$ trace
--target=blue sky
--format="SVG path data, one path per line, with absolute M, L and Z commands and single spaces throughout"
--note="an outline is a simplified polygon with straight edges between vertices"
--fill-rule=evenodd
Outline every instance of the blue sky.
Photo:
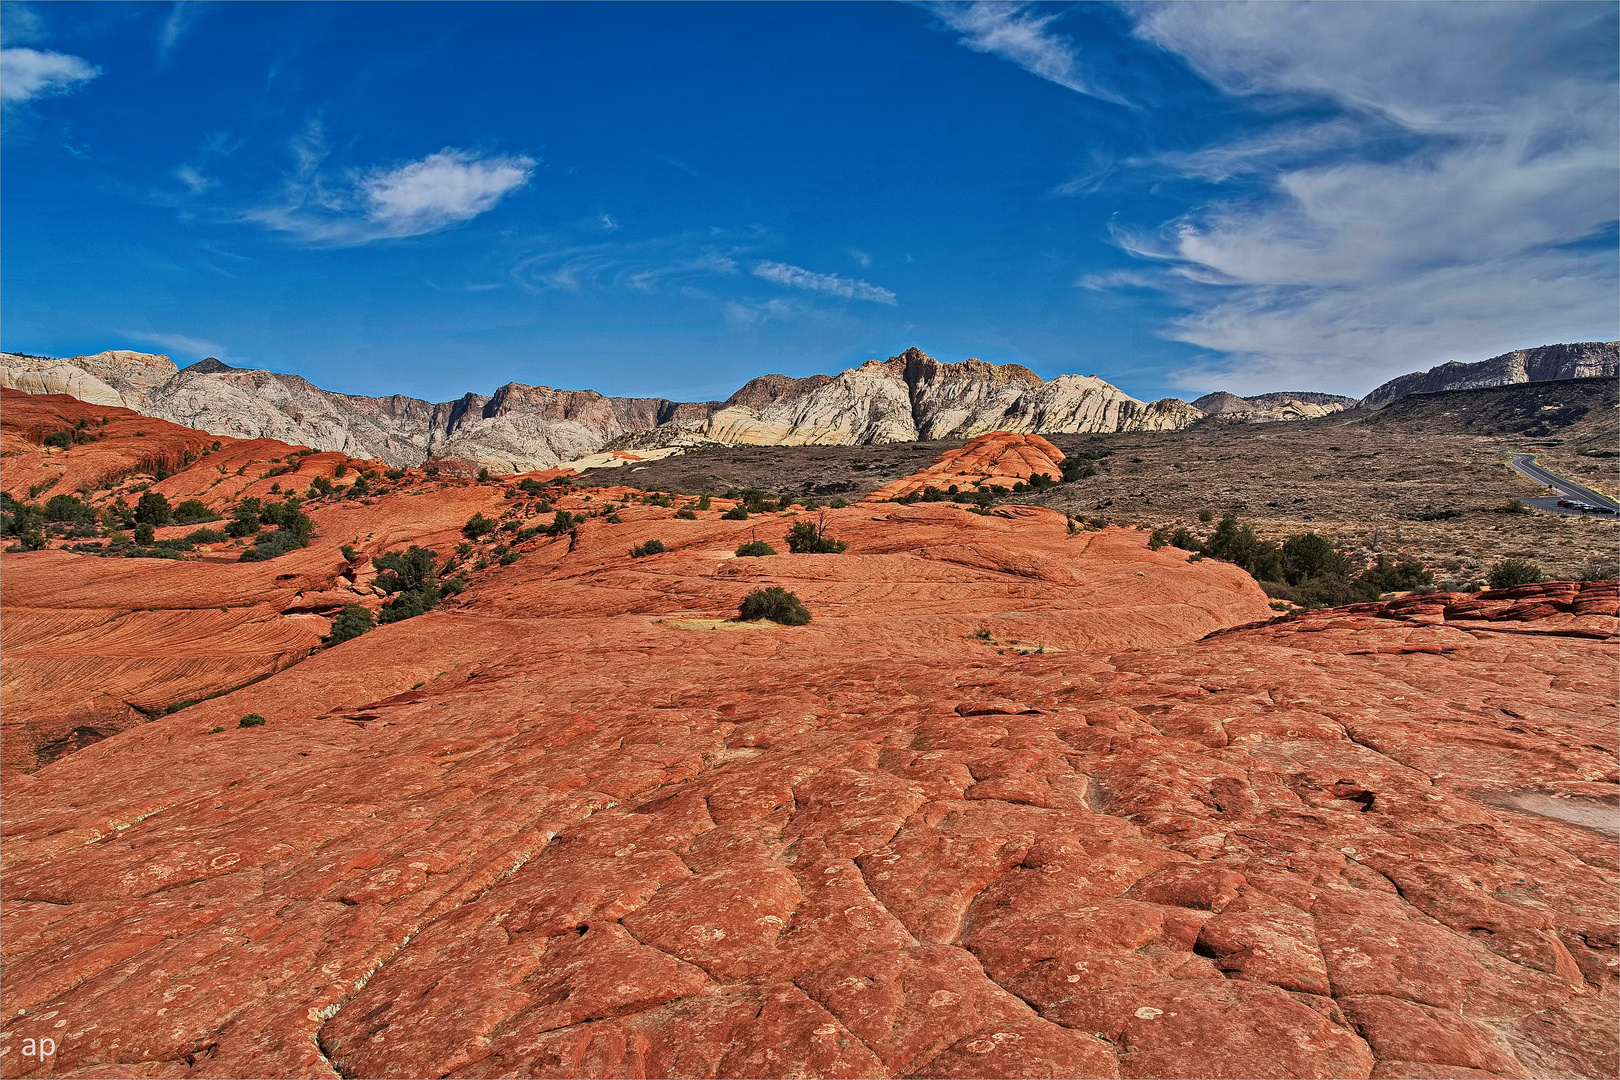
M 123 347 L 300 373 L 328 389 L 446 399 L 513 381 L 690 400 L 724 396 L 755 374 L 831 372 L 916 345 L 939 358 L 1025 363 L 1043 376 L 1094 372 L 1140 398 L 1303 388 L 1357 394 L 1403 372 L 1549 342 L 1617 338 L 1616 4 L 1285 4 L 77 4 L 3 3 L 0 348 L 61 356 Z

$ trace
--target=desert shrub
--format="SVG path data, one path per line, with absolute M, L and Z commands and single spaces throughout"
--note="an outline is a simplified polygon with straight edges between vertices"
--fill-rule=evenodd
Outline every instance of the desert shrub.
M 1352 603 L 1374 600 L 1378 599 L 1378 590 L 1362 581 L 1350 579 L 1337 573 L 1327 573 L 1320 576 L 1303 580 L 1296 588 L 1299 603 L 1307 608 L 1334 607 Z
M 642 501 L 646 504 L 668 508 L 672 506 L 672 500 L 666 495 L 658 493 L 651 493 L 643 497 Z
M 1587 558 L 1581 574 L 1581 581 L 1596 581 L 1613 579 L 1620 576 L 1620 563 L 1612 558 L 1595 556 Z
M 1064 482 L 1071 482 L 1092 477 L 1097 474 L 1097 469 L 1091 461 L 1078 457 L 1066 457 L 1061 464 L 1062 477 Z
M 531 477 L 526 477 L 518 482 L 518 489 L 523 492 L 530 495 L 539 495 L 546 489 L 546 485 Z
M 1212 522 L 1214 517 L 1212 509 L 1204 508 L 1199 511 L 1198 516 L 1199 521 L 1206 524 Z
M 336 645 L 364 634 L 374 627 L 374 619 L 370 610 L 360 605 L 352 604 L 345 606 L 342 611 L 332 623 L 331 630 L 326 642 L 328 646 Z
M 790 550 L 795 553 L 841 553 L 847 549 L 847 543 L 826 536 L 824 532 L 824 522 L 798 521 L 789 529 L 787 540 Z
M 1503 588 L 1539 582 L 1545 578 L 1542 569 L 1535 563 L 1527 560 L 1510 558 L 1497 562 L 1490 567 L 1487 577 L 1492 588 Z
M 1296 586 L 1309 579 L 1331 576 L 1347 579 L 1353 574 L 1354 567 L 1349 558 L 1334 548 L 1331 542 L 1315 533 L 1291 535 L 1281 547 L 1284 576 L 1288 583 Z
M 335 487 L 329 478 L 322 476 L 314 476 L 305 492 L 307 498 L 316 498 L 331 494 Z
M 300 537 L 297 533 L 283 529 L 277 529 L 256 536 L 253 545 L 244 550 L 238 561 L 245 562 L 264 561 L 282 556 L 292 551 L 308 546 L 308 538 Z
M 143 545 L 149 545 L 153 543 L 155 531 L 154 526 L 149 523 L 144 522 L 137 524 L 134 530 L 134 537 L 135 543 Z
M 778 554 L 767 542 L 754 539 L 740 545 L 734 553 L 740 557 L 758 557 Z
M 356 562 L 358 558 L 358 554 L 352 545 L 346 544 L 340 546 L 340 553 L 346 563 L 351 564 Z
M 1381 592 L 1407 591 L 1434 584 L 1433 573 L 1425 569 L 1422 563 L 1414 561 L 1406 561 L 1393 565 L 1385 555 L 1379 555 L 1375 566 L 1362 573 L 1361 580 Z
M 493 531 L 498 527 L 496 522 L 480 513 L 475 513 L 463 526 L 462 533 L 471 540 L 477 540 Z
M 744 621 L 767 620 L 789 626 L 804 625 L 811 621 L 810 613 L 796 595 L 780 587 L 774 586 L 748 593 L 739 606 L 739 619 Z
M 43 507 L 43 520 L 49 522 L 59 522 L 77 524 L 94 524 L 97 519 L 97 512 L 90 505 L 71 495 L 59 494 L 51 497 Z
M 516 551 L 508 551 L 500 556 L 498 560 L 499 565 L 504 566 L 508 566 L 515 562 L 521 557 L 521 553 Z
M 140 496 L 134 512 L 136 522 L 159 526 L 169 524 L 172 518 L 172 511 L 167 499 L 160 493 L 153 491 L 147 491 Z
M 478 472 L 477 477 L 480 482 L 490 482 L 493 478 L 490 470 L 486 467 L 481 467 Z
M 72 444 L 72 434 L 68 431 L 60 431 L 47 436 L 42 441 L 42 446 L 66 449 Z
M 1156 551 L 1169 544 L 1169 537 L 1167 531 L 1164 527 L 1160 527 L 1153 530 L 1148 541 L 1148 546 L 1150 550 Z
M 693 510 L 684 508 L 676 511 L 675 516 L 677 518 L 687 520 L 695 520 L 697 516 Z
M 391 481 L 397 481 L 405 477 L 406 473 L 406 469 L 397 469 L 391 468 L 384 471 L 385 478 Z
M 850 504 L 847 500 L 840 498 L 836 498 L 829 503 L 829 507 L 833 509 L 840 509 L 847 508 Z
M 1031 475 L 1027 485 L 1032 489 L 1037 490 L 1042 490 L 1055 486 L 1056 482 L 1050 475 L 1043 473 L 1036 473 Z
M 1200 548 L 1200 543 L 1196 536 L 1187 529 L 1182 527 L 1176 529 L 1169 539 L 1170 545 L 1182 550 L 1196 551 Z
M 708 511 L 711 506 L 711 498 L 709 494 L 703 493 L 693 505 L 693 508 L 698 511 Z
M 266 719 L 257 713 L 249 713 L 240 718 L 238 724 L 239 728 L 247 728 L 263 726 L 266 724 Z
M 362 472 L 349 487 L 345 493 L 345 499 L 358 499 L 370 494 L 372 489 L 366 475 Z
M 436 552 L 412 544 L 409 549 L 372 557 L 372 563 L 381 571 L 374 580 L 374 585 L 395 596 L 378 613 L 378 623 L 392 623 L 419 615 L 435 608 L 441 596 L 436 567 Z
M 186 536 L 186 541 L 194 545 L 201 544 L 207 544 L 223 542 L 227 539 L 227 535 L 222 531 L 204 527 L 195 530 Z
M 181 502 L 173 508 L 172 517 L 174 523 L 183 525 L 190 524 L 200 524 L 204 522 L 219 520 L 221 515 L 217 514 L 199 499 L 189 499 Z
M 1521 500 L 1516 498 L 1510 498 L 1501 508 L 1501 512 L 1506 513 L 1519 515 L 1531 513 L 1531 508 Z
M 747 520 L 749 516 L 749 511 L 744 505 L 739 504 L 721 515 L 723 520 Z
M 554 519 L 547 532 L 554 536 L 570 531 L 580 522 L 584 520 L 584 514 L 577 516 L 565 510 L 557 510 L 554 515 Z
M 334 478 L 343 478 L 348 473 L 348 467 L 347 463 L 341 462 L 336 465 L 334 472 Z M 216 443 L 216 449 L 218 448 Z
M 1259 539 L 1251 526 L 1240 524 L 1235 514 L 1228 513 L 1223 518 L 1207 542 L 1202 547 L 1202 554 L 1241 566 L 1258 580 L 1283 581 L 1285 577 L 1282 553 L 1277 544 Z
M 639 558 L 655 554 L 662 553 L 666 550 L 661 540 L 651 539 L 644 543 L 633 547 L 630 554 L 634 557 Z

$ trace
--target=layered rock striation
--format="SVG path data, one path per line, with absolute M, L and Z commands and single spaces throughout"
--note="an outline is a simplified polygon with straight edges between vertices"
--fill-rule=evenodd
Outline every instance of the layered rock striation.
M 1020 506 L 984 518 L 938 505 L 832 511 L 827 529 L 851 544 L 847 554 L 732 558 L 751 531 L 776 545 L 794 518 L 759 514 L 742 523 L 640 503 L 556 537 L 537 537 L 438 611 L 372 631 L 237 691 L 113 736 L 8 782 L 5 804 L 6 1075 L 27 1075 L 23 1039 L 56 1039 L 50 1075 L 1066 1077 L 1614 1076 L 1616 960 L 1613 677 L 1617 604 L 1614 583 L 1553 583 L 1467 597 L 1436 595 L 1268 622 L 1265 597 L 1245 574 L 1115 528 L 1070 535 L 1060 514 Z M 414 480 L 371 504 L 368 546 L 454 541 L 442 524 L 475 504 L 526 523 L 536 510 L 506 485 Z M 721 623 L 743 593 L 766 584 L 792 588 L 815 615 L 798 629 Z M 6 605 L 61 593 L 26 583 L 72 555 L 1 555 Z M 313 568 L 357 528 L 344 506 L 318 506 Z M 633 559 L 626 548 L 654 536 L 667 551 Z
M 994 433 L 969 440 L 962 448 L 943 452 L 924 469 L 885 485 L 869 493 L 863 501 L 872 502 L 889 501 L 931 488 L 941 492 L 972 492 L 982 485 L 1007 489 L 1030 482 L 1033 477 L 1041 474 L 1054 483 L 1062 477 L 1063 452 L 1042 436 L 1005 433 Z
M 730 445 L 851 445 L 968 437 L 992 431 L 1065 432 L 1160 430 L 1185 427 L 1203 414 L 1176 399 L 1143 404 L 1093 376 L 1062 376 L 1048 384 L 1021 366 L 970 361 L 944 365 L 914 349 L 886 361 L 873 361 L 841 373 L 798 379 L 773 374 L 753 379 L 724 402 L 681 403 L 659 398 L 622 398 L 511 383 L 489 396 L 474 394 L 439 404 L 405 396 L 373 397 L 326 392 L 298 376 L 234 368 L 212 358 L 178 371 L 167 357 L 117 351 L 63 360 L 0 354 L 0 385 L 32 393 L 65 393 L 94 404 L 120 406 L 215 434 L 287 441 L 404 466 L 457 457 L 504 474 L 548 469 L 608 449 L 683 447 L 712 442 Z
M 1620 378 L 1620 342 L 1581 342 L 1517 350 L 1475 363 L 1450 362 L 1428 370 L 1399 377 L 1376 388 L 1359 401 L 1362 408 L 1378 408 L 1409 394 L 1492 387 L 1522 383 L 1598 377 L 1613 379 Z
M 1261 423 L 1319 418 L 1357 405 L 1357 399 L 1328 394 L 1307 392 L 1282 392 L 1243 397 L 1220 391 L 1197 398 L 1192 404 L 1209 418 L 1227 422 Z

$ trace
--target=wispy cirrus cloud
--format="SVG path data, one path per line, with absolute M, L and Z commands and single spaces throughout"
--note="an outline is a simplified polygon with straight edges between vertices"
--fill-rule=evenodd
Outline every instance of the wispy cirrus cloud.
M 948 28 L 960 34 L 959 43 L 974 51 L 996 56 L 1009 61 L 1042 78 L 1079 93 L 1117 104 L 1128 104 L 1124 98 L 1098 84 L 1081 62 L 1079 48 L 1073 40 L 1052 30 L 1050 26 L 1059 16 L 1055 14 L 1038 14 L 1031 4 L 993 0 L 976 0 L 971 3 L 940 2 L 925 5 Z
M 756 264 L 751 271 L 755 276 L 782 286 L 893 306 L 897 304 L 896 294 L 892 291 L 859 279 L 845 278 L 835 274 L 814 272 L 794 265 L 778 262 L 764 261 Z
M 166 65 L 173 50 L 201 14 L 204 6 L 199 0 L 175 0 L 169 14 L 159 32 L 157 44 L 159 66 Z
M 450 147 L 403 165 L 349 171 L 337 178 L 321 172 L 326 150 L 320 125 L 313 125 L 290 145 L 297 165 L 275 201 L 243 213 L 243 218 L 317 246 L 349 246 L 429 234 L 476 217 L 495 207 L 505 196 L 528 183 L 538 163 L 524 155 L 487 155 Z
M 675 290 L 691 295 L 702 292 L 704 279 L 734 277 L 740 273 L 737 259 L 750 249 L 744 243 L 707 233 L 684 233 L 648 239 L 584 243 L 547 243 L 542 250 L 521 258 L 511 271 L 515 280 L 532 291 L 553 291 L 582 295 L 598 289 L 621 288 L 647 293 Z
M 1178 55 L 1214 86 L 1276 120 L 1260 133 L 1135 165 L 1165 174 L 1220 183 L 1243 176 L 1244 194 L 1199 204 L 1157 228 L 1119 228 L 1114 238 L 1187 313 L 1168 326 L 1166 336 L 1211 350 L 1212 357 L 1178 376 L 1187 389 L 1273 390 L 1280 383 L 1358 393 L 1391 376 L 1451 359 L 1477 359 L 1516 347 L 1617 335 L 1615 224 L 1619 184 L 1613 7 L 1554 4 L 1206 4 L 1134 5 L 1138 36 Z
M 99 68 L 76 56 L 24 47 L 0 49 L 0 102 L 7 106 L 18 106 L 39 98 L 67 93 L 102 74 Z
M 130 339 L 153 343 L 167 350 L 172 357 L 177 356 L 183 359 L 200 360 L 206 357 L 212 357 L 234 366 L 250 363 L 243 358 L 235 355 L 226 347 L 214 342 L 182 334 L 128 330 L 120 332 Z

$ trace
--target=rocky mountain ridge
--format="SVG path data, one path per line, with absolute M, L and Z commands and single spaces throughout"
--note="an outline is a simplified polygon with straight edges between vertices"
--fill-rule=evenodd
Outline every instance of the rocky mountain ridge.
M 0 385 L 32 393 L 63 393 L 92 404 L 123 407 L 217 435 L 271 439 L 407 466 L 456 457 L 499 473 L 543 470 L 605 450 L 686 448 L 695 445 L 853 445 L 967 439 L 993 431 L 1055 434 L 1177 430 L 1210 417 L 1227 422 L 1287 421 L 1319 417 L 1356 404 L 1355 399 L 1310 392 L 1285 392 L 1244 397 L 1218 392 L 1189 403 L 1173 398 L 1143 403 L 1093 375 L 1064 374 L 1048 382 L 1020 364 L 999 365 L 975 359 L 945 364 L 914 348 L 887 360 L 873 360 L 837 374 L 794 378 L 774 373 L 751 380 L 723 402 L 676 402 L 661 398 L 616 398 L 589 391 L 509 383 L 487 396 L 473 392 L 441 404 L 402 395 L 372 397 L 327 391 L 296 375 L 233 367 L 211 358 L 180 370 L 167 356 L 119 350 L 68 358 L 0 353 Z M 1584 343 L 1522 350 L 1473 365 L 1451 364 L 1388 382 L 1359 403 L 1374 408 L 1407 393 L 1620 372 L 1620 344 Z
M 1379 408 L 1410 394 L 1491 387 L 1524 383 L 1596 377 L 1620 378 L 1620 342 L 1579 342 L 1516 350 L 1476 363 L 1449 362 L 1422 372 L 1413 373 L 1388 381 L 1367 394 L 1359 403 L 1361 408 Z

